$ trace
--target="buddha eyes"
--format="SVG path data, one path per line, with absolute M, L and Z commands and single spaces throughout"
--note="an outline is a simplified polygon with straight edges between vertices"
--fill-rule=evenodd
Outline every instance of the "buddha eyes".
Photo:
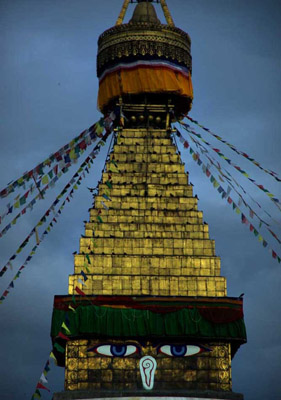
M 86 351 L 90 352 L 88 351 L 93 351 L 98 354 L 110 357 L 127 357 L 129 356 L 140 352 L 139 347 L 129 344 L 116 344 L 112 345 L 109 344 L 105 345 L 98 345 L 91 348 Z
M 199 353 L 207 351 L 211 351 L 211 350 L 203 346 L 193 345 L 177 344 L 173 345 L 170 345 L 166 344 L 168 345 L 163 345 L 158 347 L 157 350 L 158 355 L 159 353 L 167 355 L 171 357 L 183 357 L 192 356 Z
M 141 354 L 141 350 L 139 346 L 132 344 L 101 344 L 87 349 L 87 352 L 94 352 L 99 355 L 110 357 L 126 357 L 137 354 Z M 157 354 L 161 354 L 172 357 L 186 357 L 195 355 L 206 351 L 210 351 L 212 350 L 201 345 L 172 344 L 166 344 L 164 345 L 160 345 L 156 348 Z

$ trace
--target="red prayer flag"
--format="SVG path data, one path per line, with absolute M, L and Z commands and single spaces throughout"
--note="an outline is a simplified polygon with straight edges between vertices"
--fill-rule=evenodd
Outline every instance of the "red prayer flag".
M 75 291 L 79 294 L 83 296 L 86 296 L 86 294 L 76 286 L 75 289 Z
M 67 341 L 71 339 L 65 335 L 61 332 L 59 332 L 58 336 L 65 340 L 67 340 Z
M 42 389 L 46 390 L 50 392 L 50 389 L 49 389 L 41 383 L 39 382 L 38 381 L 36 388 L 38 389 Z
M 277 255 L 275 251 L 272 250 L 272 256 L 275 260 L 277 256 Z

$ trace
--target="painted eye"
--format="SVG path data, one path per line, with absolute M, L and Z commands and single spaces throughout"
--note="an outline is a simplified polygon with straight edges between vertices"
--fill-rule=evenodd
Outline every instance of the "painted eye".
M 176 344 L 174 345 L 163 345 L 158 347 L 157 352 L 160 353 L 167 355 L 171 357 L 181 357 L 194 356 L 192 355 L 198 354 L 205 351 L 211 351 L 211 350 L 203 346 L 194 345 Z
M 134 354 L 139 353 L 139 349 L 136 345 L 116 344 L 112 345 L 108 344 L 109 345 L 100 345 L 92 347 L 87 350 L 88 352 L 93 351 L 98 354 L 101 355 L 112 357 L 126 357 Z

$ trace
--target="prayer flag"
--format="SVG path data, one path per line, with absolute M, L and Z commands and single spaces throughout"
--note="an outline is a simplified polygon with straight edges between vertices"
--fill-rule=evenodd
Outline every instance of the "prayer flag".
M 41 382 L 46 384 L 47 382 L 48 384 L 48 381 L 45 377 L 43 373 L 42 372 L 40 379 Z
M 69 337 L 65 335 L 61 332 L 59 332 L 58 336 L 63 339 L 68 341 L 71 339 Z
M 84 263 L 84 267 L 85 267 L 88 273 L 90 273 L 90 271 L 88 267 L 87 263 Z
M 61 326 L 63 329 L 64 327 L 64 329 L 68 335 L 71 335 L 71 332 L 66 325 L 64 321 Z
M 75 289 L 75 291 L 79 294 L 83 296 L 86 296 L 86 294 L 76 286 Z
M 43 185 L 45 185 L 49 183 L 49 180 L 48 175 L 44 175 L 41 181 Z
M 39 381 L 36 387 L 38 389 L 42 389 L 46 390 L 50 392 L 50 390 L 40 382 Z
M 59 344 L 55 342 L 54 345 L 55 348 L 61 353 L 65 353 L 65 348 L 60 345 Z
M 33 397 L 32 395 L 33 399 L 40 399 L 41 398 L 41 394 L 39 390 L 37 389 L 33 395 Z
M 88 280 L 88 278 L 85 273 L 81 270 L 81 274 L 83 277 L 85 282 L 86 281 Z
M 109 209 L 102 200 L 101 203 L 104 208 L 104 209 L 109 210 Z

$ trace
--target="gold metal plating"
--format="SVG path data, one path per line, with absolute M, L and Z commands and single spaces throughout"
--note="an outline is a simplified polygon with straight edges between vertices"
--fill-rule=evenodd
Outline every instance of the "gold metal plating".
M 223 343 L 209 343 L 208 345 L 214 350 L 210 353 L 201 353 L 195 357 L 190 357 L 174 358 L 163 355 L 157 354 L 156 348 L 148 343 L 144 346 L 139 344 L 143 355 L 152 355 L 157 361 L 157 367 L 155 377 L 155 389 L 159 388 L 164 389 L 191 389 L 195 382 L 199 390 L 214 390 L 227 391 L 231 390 L 231 370 L 229 362 L 230 352 L 230 346 Z M 99 344 L 105 344 L 104 340 L 93 339 L 86 341 L 70 341 L 67 345 L 67 350 L 68 354 L 79 353 L 78 359 L 69 357 L 66 367 L 66 390 L 74 390 L 78 388 L 93 389 L 99 388 L 101 389 L 122 390 L 126 388 L 137 389 L 140 381 L 139 364 L 140 355 L 125 358 L 111 357 L 103 357 L 93 352 L 87 352 L 86 349 Z M 111 339 L 110 343 L 120 343 L 120 340 Z
M 129 23 L 113 27 L 103 33 L 100 37 L 98 43 L 97 70 L 99 77 L 103 69 L 106 64 L 122 57 L 136 56 L 141 55 L 143 56 L 148 55 L 158 57 L 165 57 L 183 64 L 191 70 L 192 67 L 190 51 L 190 40 L 189 35 L 178 28 L 161 24 L 138 23 L 133 25 Z

